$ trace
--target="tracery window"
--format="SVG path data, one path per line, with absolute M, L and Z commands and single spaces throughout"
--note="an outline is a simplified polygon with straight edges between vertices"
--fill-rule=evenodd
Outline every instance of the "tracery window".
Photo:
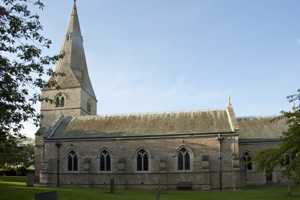
M 249 151 L 245 152 L 243 158 L 245 165 L 246 170 L 252 170 L 253 169 L 253 165 L 252 158 L 249 152 L 247 152 Z
M 103 150 L 100 155 L 99 166 L 99 170 L 102 171 L 111 171 L 111 158 L 109 152 L 107 150 Z
M 58 107 L 64 107 L 65 103 L 65 99 L 64 96 L 59 95 L 59 97 L 58 95 L 55 99 L 55 106 Z
M 149 169 L 149 156 L 147 152 L 143 149 L 142 149 L 138 151 L 137 154 L 137 171 L 148 171 Z
M 187 149 L 183 147 L 184 148 L 181 148 L 178 152 L 177 158 L 178 164 L 177 168 L 179 169 L 177 170 L 190 170 L 191 168 L 191 163 L 190 165 L 191 160 L 190 158 L 190 154 L 187 150 Z
M 60 102 L 60 107 L 64 107 L 65 103 L 65 99 L 62 95 Z
M 282 167 L 285 166 L 289 165 L 291 161 L 293 161 L 295 158 L 296 154 L 285 154 L 281 160 L 281 165 Z
M 55 106 L 58 107 L 60 106 L 60 99 L 58 95 L 55 100 Z
M 68 155 L 68 171 L 78 171 L 78 159 L 77 154 L 73 151 L 71 151 Z

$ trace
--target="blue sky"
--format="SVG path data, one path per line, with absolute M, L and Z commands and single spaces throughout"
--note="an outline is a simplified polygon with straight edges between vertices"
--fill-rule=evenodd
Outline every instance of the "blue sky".
M 295 92 L 299 87 L 298 79 L 300 71 L 300 2 L 296 0 L 253 0 L 249 1 L 235 0 L 92 0 L 85 1 L 78 0 L 77 4 L 90 76 L 98 99 L 98 114 L 107 114 L 141 112 L 183 111 L 222 108 L 226 107 L 228 96 L 231 96 L 235 111 L 238 116 L 265 116 L 278 114 L 282 110 L 291 108 L 285 97 Z M 69 0 L 52 0 L 47 2 L 41 18 L 46 35 L 54 42 L 49 53 L 57 53 L 63 40 L 73 1 Z M 27 123 L 24 132 L 33 137 L 34 128 Z

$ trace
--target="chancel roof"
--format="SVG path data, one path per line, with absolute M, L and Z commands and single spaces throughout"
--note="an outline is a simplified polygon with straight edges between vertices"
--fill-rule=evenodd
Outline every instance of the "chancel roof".
M 213 111 L 183 112 L 147 114 L 135 114 L 111 116 L 84 116 L 69 118 L 67 117 L 61 120 L 60 125 L 57 125 L 50 137 L 55 138 L 79 138 L 102 137 L 116 137 L 139 136 L 147 136 L 180 134 L 201 133 L 235 132 L 229 119 L 231 115 L 225 110 L 215 110 Z
M 282 137 L 284 132 L 287 130 L 287 126 L 286 121 L 285 119 L 280 119 L 277 117 L 243 117 L 241 118 L 237 118 L 237 120 L 239 128 L 239 134 L 241 139 L 278 139 Z

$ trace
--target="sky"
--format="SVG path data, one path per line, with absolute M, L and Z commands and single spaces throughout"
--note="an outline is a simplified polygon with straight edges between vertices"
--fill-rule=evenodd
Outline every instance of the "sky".
M 98 100 L 98 115 L 149 112 L 168 112 L 216 109 L 225 109 L 230 95 L 236 116 L 267 116 L 279 114 L 281 110 L 289 110 L 291 106 L 285 96 L 295 93 L 299 86 L 298 78 L 300 71 L 300 1 L 292 0 L 164 0 L 77 0 L 77 5 L 90 77 Z M 66 29 L 73 2 L 72 0 L 52 0 L 45 2 L 45 7 L 41 15 L 41 21 L 44 26 L 44 34 L 53 41 L 53 45 L 46 53 L 57 54 L 62 43 Z M 30 122 L 25 124 L 24 134 L 33 138 L 36 127 Z

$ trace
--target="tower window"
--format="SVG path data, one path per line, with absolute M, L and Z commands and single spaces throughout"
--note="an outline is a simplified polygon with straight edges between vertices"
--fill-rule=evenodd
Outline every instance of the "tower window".
M 71 34 L 69 32 L 66 36 L 67 41 L 71 39 Z
M 111 158 L 109 152 L 105 150 L 103 150 L 100 155 L 100 171 L 111 171 Z
M 61 97 L 60 103 L 60 107 L 64 107 L 65 101 L 64 97 Z
M 178 170 L 190 170 L 190 155 L 188 151 L 184 148 L 181 148 L 179 151 L 177 156 L 178 166 L 177 165 Z
M 137 154 L 137 171 L 148 171 L 149 169 L 149 157 L 147 152 L 143 149 L 142 149 L 138 151 Z
M 75 152 L 73 151 L 71 151 L 68 155 L 68 171 L 78 171 L 78 158 Z
M 57 96 L 55 99 L 55 106 L 58 107 L 64 107 L 65 103 L 65 99 L 64 96 Z
M 60 107 L 60 101 L 59 97 L 56 97 L 55 101 L 55 105 L 56 107 Z

